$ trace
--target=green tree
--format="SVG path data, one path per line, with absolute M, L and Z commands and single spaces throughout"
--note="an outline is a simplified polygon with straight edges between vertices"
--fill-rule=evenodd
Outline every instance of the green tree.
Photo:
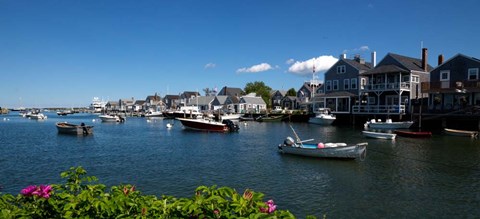
M 295 89 L 294 88 L 290 88 L 287 92 L 286 95 L 289 96 L 296 96 L 297 94 Z
M 262 97 L 262 98 L 265 102 L 267 104 L 267 108 L 271 108 L 270 97 L 272 89 L 263 82 L 259 81 L 255 81 L 257 82 L 251 82 L 247 83 L 244 89 L 245 93 L 251 93 L 253 92 Z

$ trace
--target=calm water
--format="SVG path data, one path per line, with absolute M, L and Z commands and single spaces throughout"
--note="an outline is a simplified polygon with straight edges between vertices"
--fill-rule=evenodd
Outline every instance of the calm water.
M 100 182 L 108 185 L 133 184 L 145 194 L 191 197 L 198 186 L 203 185 L 229 186 L 240 192 L 247 188 L 264 193 L 266 199 L 273 199 L 280 208 L 289 210 L 300 218 L 310 215 L 333 218 L 480 218 L 480 140 L 473 140 L 469 138 L 446 136 L 436 133 L 429 139 L 414 139 L 398 137 L 395 141 L 363 138 L 360 129 L 352 127 L 321 126 L 304 123 L 292 123 L 302 139 L 315 138 L 317 142 L 344 142 L 348 143 L 369 142 L 366 161 L 319 160 L 279 154 L 276 147 L 287 136 L 293 136 L 287 123 L 262 123 L 250 122 L 246 127 L 242 124 L 239 133 L 209 133 L 184 130 L 180 123 L 176 123 L 173 129 L 169 130 L 164 126 L 173 120 L 148 120 L 144 118 L 128 118 L 125 124 L 101 123 L 94 114 L 78 114 L 61 117 L 51 113 L 46 121 L 27 120 L 12 113 L 0 117 L 0 180 L 1 192 L 16 194 L 27 185 L 34 184 L 61 183 L 60 173 L 73 166 L 83 166 L 90 175 L 98 176 Z M 74 123 L 84 122 L 95 126 L 93 136 L 81 137 L 57 134 L 54 122 L 67 121 Z

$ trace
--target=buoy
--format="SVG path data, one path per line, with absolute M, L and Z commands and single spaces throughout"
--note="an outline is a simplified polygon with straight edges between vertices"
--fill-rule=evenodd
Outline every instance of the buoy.
M 169 128 L 171 128 L 173 125 L 169 123 L 167 123 L 166 127 Z
M 318 142 L 317 148 L 324 148 L 325 147 L 323 143 L 321 141 L 319 144 Z

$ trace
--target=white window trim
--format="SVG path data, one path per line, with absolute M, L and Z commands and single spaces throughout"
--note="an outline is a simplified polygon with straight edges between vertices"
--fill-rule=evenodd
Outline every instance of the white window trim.
M 479 78 L 479 68 L 469 68 L 468 71 L 468 80 L 478 80 Z M 474 79 L 470 79 L 471 74 L 472 75 L 475 75 L 475 78 Z
M 351 84 L 350 88 L 353 89 L 357 89 L 358 85 L 357 87 L 357 79 L 355 78 L 353 78 L 350 80 Z
M 333 90 L 332 89 L 332 84 L 330 80 L 329 80 L 327 81 L 326 82 L 326 86 L 325 86 L 327 91 Z
M 420 79 L 420 77 L 416 75 L 412 75 L 411 78 L 411 82 L 418 83 L 419 83 Z
M 349 90 L 350 88 L 350 79 L 344 79 L 344 90 Z
M 449 81 L 450 79 L 450 70 L 441 70 L 440 73 L 440 81 Z M 445 79 L 442 78 L 442 76 L 445 72 L 446 73 L 448 77 Z
M 346 73 L 346 66 L 344 65 L 339 65 L 341 66 L 337 66 L 337 74 L 341 74 Z
M 337 80 L 333 80 L 333 85 L 332 90 L 339 90 L 339 81 Z

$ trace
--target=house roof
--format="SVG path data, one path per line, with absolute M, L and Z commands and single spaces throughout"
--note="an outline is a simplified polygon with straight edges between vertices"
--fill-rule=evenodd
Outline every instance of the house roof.
M 239 88 L 229 87 L 224 86 L 218 94 L 219 95 L 237 96 L 239 96 L 243 94 L 243 90 Z
M 168 99 L 178 99 L 181 97 L 178 95 L 167 95 L 163 98 Z
M 362 70 L 366 71 L 372 69 L 372 64 L 368 62 L 366 62 L 363 64 L 356 60 L 348 59 L 342 59 L 343 61 L 360 71 Z
M 402 68 L 396 65 L 381 65 L 383 66 L 379 66 L 367 72 L 364 73 L 369 74 L 386 73 L 402 72 L 405 73 L 411 72 L 410 71 L 404 68 Z
M 147 101 L 143 100 L 136 100 L 134 104 L 137 105 L 142 105 Z
M 159 101 L 161 100 L 161 97 L 159 95 L 155 94 L 156 95 L 151 95 L 147 96 L 146 100 Z
M 272 96 L 277 92 L 278 92 L 283 96 L 285 96 L 286 95 L 288 91 L 284 90 L 272 90 L 270 94 L 270 96 Z
M 349 92 L 343 91 L 337 91 L 339 92 L 334 92 L 323 95 L 322 98 L 335 97 L 352 97 L 357 96 Z
M 260 97 L 259 97 L 244 96 L 240 98 L 243 99 L 245 103 L 254 104 L 266 104 L 264 100 Z
M 373 69 L 366 72 L 364 73 L 367 74 L 385 73 L 394 72 L 409 72 L 413 71 L 424 72 L 424 70 L 422 67 L 422 60 L 420 59 L 405 56 L 392 53 L 388 53 L 380 63 Z M 382 64 L 383 60 L 391 59 L 396 61 L 396 64 L 389 63 L 385 64 Z M 427 72 L 430 72 L 433 68 L 431 65 L 427 64 Z
M 223 105 L 226 101 L 228 97 L 229 96 L 223 95 L 218 95 L 220 96 L 215 96 L 215 97 L 218 101 L 219 103 Z
M 470 57 L 460 53 L 458 53 L 458 54 L 449 59 L 445 61 L 441 64 L 436 67 L 435 69 L 439 68 L 444 65 L 444 64 L 449 62 L 459 57 L 463 57 L 464 58 L 469 59 L 475 62 L 480 63 L 480 59 L 478 59 L 474 57 Z
M 215 96 L 197 96 L 197 97 L 192 99 L 187 105 L 207 105 L 211 103 L 215 98 Z

